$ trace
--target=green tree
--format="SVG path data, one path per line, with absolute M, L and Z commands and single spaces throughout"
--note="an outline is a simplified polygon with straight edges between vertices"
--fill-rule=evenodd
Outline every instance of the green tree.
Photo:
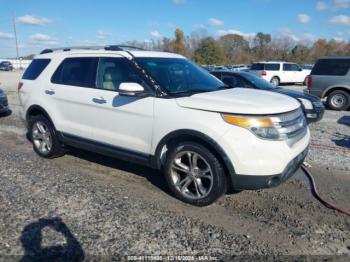
M 249 51 L 249 41 L 245 40 L 243 36 L 236 34 L 229 34 L 222 36 L 219 40 L 219 42 L 223 50 L 226 60 L 226 62 L 231 63 L 247 63 L 250 61 L 246 61 L 247 54 Z
M 177 28 L 175 31 L 175 38 L 172 43 L 173 48 L 174 52 L 180 54 L 185 55 L 186 51 L 186 40 L 183 32 L 181 29 Z
M 221 64 L 225 61 L 223 51 L 220 45 L 211 37 L 208 37 L 203 39 L 200 43 L 198 47 L 195 51 L 194 58 L 195 58 L 195 62 L 199 64 Z

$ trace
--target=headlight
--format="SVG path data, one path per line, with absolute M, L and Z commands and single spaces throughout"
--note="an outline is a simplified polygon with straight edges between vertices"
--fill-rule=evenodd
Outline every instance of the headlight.
M 311 101 L 307 99 L 299 98 L 297 99 L 301 102 L 305 109 L 313 109 L 313 106 Z
M 259 116 L 245 116 L 239 115 L 221 114 L 224 121 L 230 124 L 241 127 L 247 129 L 253 133 L 260 138 L 272 140 L 286 140 L 293 137 L 297 136 L 305 131 L 307 127 L 305 117 L 301 109 L 299 109 L 291 112 L 277 115 L 267 116 L 269 117 Z
M 280 135 L 280 134 L 275 125 L 272 118 L 266 117 L 259 117 L 243 116 L 239 116 L 229 115 L 223 114 L 222 116 L 225 122 L 248 129 L 249 130 L 259 137 L 266 139 L 277 140 L 283 139 Z

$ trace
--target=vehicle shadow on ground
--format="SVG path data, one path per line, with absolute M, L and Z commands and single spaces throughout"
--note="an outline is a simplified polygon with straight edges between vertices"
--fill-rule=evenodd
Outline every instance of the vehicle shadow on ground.
M 341 147 L 350 148 L 350 135 L 343 134 L 339 133 L 335 133 L 333 136 L 332 140 L 336 145 Z
M 116 169 L 131 173 L 141 177 L 145 178 L 153 185 L 160 189 L 167 194 L 174 197 L 166 185 L 166 181 L 164 175 L 162 175 L 160 171 L 141 165 L 125 161 L 110 157 L 91 152 L 75 148 L 71 148 L 67 154 L 71 155 L 75 157 L 89 161 L 97 164 Z
M 31 261 L 83 261 L 85 257 L 83 249 L 78 241 L 71 232 L 65 223 L 64 224 L 60 218 L 53 218 L 49 219 L 40 219 L 36 222 L 30 223 L 23 229 L 22 234 L 20 238 L 21 243 L 24 250 L 24 254 L 20 261 L 24 262 Z M 60 234 L 65 238 L 65 244 L 56 245 L 50 246 L 42 246 L 43 234 L 43 228 L 50 228 Z
M 12 111 L 10 110 L 4 113 L 0 113 L 0 118 L 4 117 L 8 117 L 8 116 L 12 115 Z
M 338 119 L 337 123 L 340 124 L 347 126 L 349 126 L 350 128 L 350 116 L 342 116 L 342 117 Z

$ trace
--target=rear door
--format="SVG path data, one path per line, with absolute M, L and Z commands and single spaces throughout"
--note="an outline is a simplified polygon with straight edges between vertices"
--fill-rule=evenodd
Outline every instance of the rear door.
M 46 88 L 45 93 L 47 99 L 51 99 L 51 107 L 55 107 L 55 121 L 56 129 L 67 134 L 89 139 L 93 139 L 93 134 L 91 131 L 91 125 L 96 111 L 95 106 L 92 100 L 94 93 L 95 79 L 98 62 L 98 58 L 86 56 L 72 56 L 64 59 L 58 67 L 51 78 L 51 84 Z

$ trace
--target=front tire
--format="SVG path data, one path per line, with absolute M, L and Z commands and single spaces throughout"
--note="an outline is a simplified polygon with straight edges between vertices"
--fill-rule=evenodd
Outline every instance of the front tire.
M 190 142 L 182 142 L 170 148 L 167 157 L 165 168 L 165 174 L 167 183 L 169 188 L 177 198 L 192 205 L 201 206 L 207 206 L 214 202 L 224 194 L 226 193 L 227 187 L 227 182 L 223 167 L 217 157 L 205 147 L 199 144 Z
M 330 109 L 334 110 L 339 111 L 347 110 L 350 106 L 350 94 L 342 90 L 335 90 L 328 95 L 327 100 L 327 105 Z
M 56 135 L 56 131 L 51 123 L 45 116 L 41 115 L 37 115 L 30 118 L 28 125 L 28 134 L 29 138 L 33 145 L 33 150 L 40 156 L 46 158 L 55 158 L 64 155 L 64 150 Z

